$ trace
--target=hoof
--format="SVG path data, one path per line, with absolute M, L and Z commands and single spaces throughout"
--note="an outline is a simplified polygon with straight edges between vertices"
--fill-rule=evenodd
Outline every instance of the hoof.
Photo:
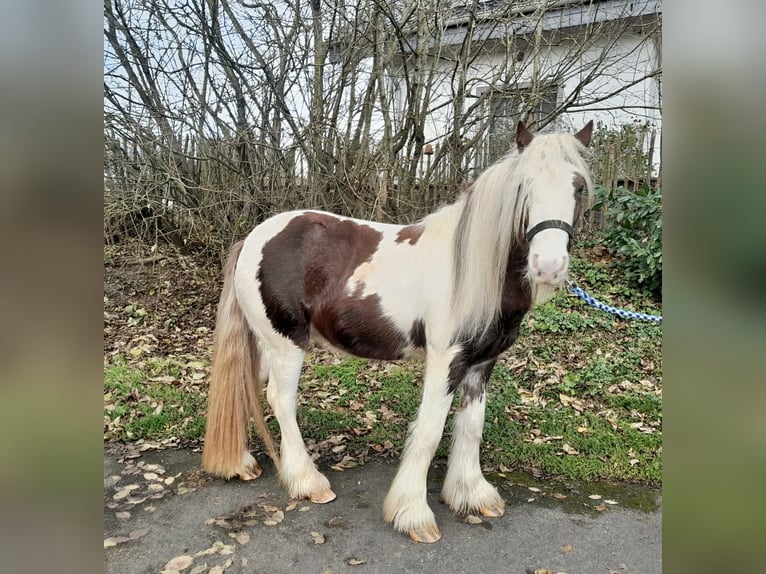
M 408 531 L 408 534 L 411 539 L 416 542 L 429 544 L 437 542 L 442 537 L 437 525 Z
M 321 492 L 312 494 L 307 497 L 312 503 L 320 504 L 324 504 L 328 503 L 332 501 L 336 498 L 336 494 L 329 488 Z
M 261 468 L 257 462 L 253 461 L 253 462 L 246 466 L 244 470 L 238 473 L 238 478 L 244 481 L 252 480 L 256 479 L 261 476 L 262 472 Z
M 501 517 L 505 514 L 505 510 L 504 505 L 496 505 L 492 506 L 483 507 L 479 509 L 480 514 L 485 517 L 496 518 Z

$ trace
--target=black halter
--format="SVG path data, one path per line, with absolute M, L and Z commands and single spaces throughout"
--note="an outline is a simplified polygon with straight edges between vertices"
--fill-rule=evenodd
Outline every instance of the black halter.
M 525 236 L 528 243 L 539 232 L 546 229 L 560 229 L 566 232 L 570 236 L 570 241 L 574 238 L 575 230 L 572 225 L 562 220 L 545 220 L 537 224 L 527 231 Z

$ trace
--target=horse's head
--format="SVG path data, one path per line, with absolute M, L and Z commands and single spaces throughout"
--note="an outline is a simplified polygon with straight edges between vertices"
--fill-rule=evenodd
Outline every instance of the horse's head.
M 541 296 L 535 298 L 539 301 L 545 299 L 565 280 L 569 264 L 569 250 L 575 227 L 582 211 L 581 203 L 585 192 L 592 186 L 589 173 L 583 157 L 584 148 L 590 144 L 593 128 L 593 121 L 589 121 L 576 135 L 552 134 L 533 136 L 522 122 L 518 124 L 516 138 L 517 147 L 523 158 L 523 163 L 531 176 L 525 178 L 527 197 L 527 210 L 525 238 L 529 248 L 528 257 L 528 276 L 533 287 Z

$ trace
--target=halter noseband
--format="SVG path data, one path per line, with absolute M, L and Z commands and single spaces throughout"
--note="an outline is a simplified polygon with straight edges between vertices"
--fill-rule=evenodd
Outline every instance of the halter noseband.
M 572 225 L 562 220 L 545 220 L 533 226 L 533 227 L 526 232 L 525 237 L 528 243 L 539 232 L 546 229 L 560 229 L 566 232 L 569 236 L 571 241 L 574 237 L 575 231 Z

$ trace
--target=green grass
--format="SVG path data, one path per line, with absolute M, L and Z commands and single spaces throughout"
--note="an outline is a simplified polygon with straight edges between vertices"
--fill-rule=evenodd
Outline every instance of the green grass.
M 571 295 L 559 294 L 549 303 L 533 310 L 523 322 L 515 347 L 498 362 L 491 379 L 481 460 L 485 469 L 535 471 L 575 479 L 616 479 L 658 484 L 662 476 L 661 325 L 635 321 L 625 322 L 589 307 Z M 348 454 L 361 459 L 379 453 L 391 457 L 400 455 L 409 425 L 419 407 L 423 367 L 419 362 L 381 363 L 349 358 L 338 360 L 311 353 L 302 376 L 298 421 L 307 442 L 320 443 L 341 434 L 347 449 L 333 454 L 328 446 L 321 456 L 337 461 Z M 159 440 L 170 437 L 197 439 L 203 437 L 206 386 L 204 376 L 208 365 L 130 357 L 113 359 L 105 368 L 105 440 Z M 647 294 L 625 287 L 605 264 L 574 258 L 572 277 L 597 297 L 616 305 L 659 314 L 660 310 Z M 451 416 L 436 456 L 448 456 L 452 427 Z M 278 426 L 273 419 L 268 422 L 273 433 L 278 435 Z
M 195 384 L 182 385 L 180 380 L 183 376 L 184 366 L 174 361 L 158 359 L 151 359 L 136 366 L 128 363 L 125 358 L 119 358 L 105 368 L 104 378 L 105 408 L 105 440 L 136 440 L 140 439 L 159 440 L 173 436 L 179 438 L 199 438 L 204 434 L 205 420 L 203 415 L 205 406 L 205 393 Z

